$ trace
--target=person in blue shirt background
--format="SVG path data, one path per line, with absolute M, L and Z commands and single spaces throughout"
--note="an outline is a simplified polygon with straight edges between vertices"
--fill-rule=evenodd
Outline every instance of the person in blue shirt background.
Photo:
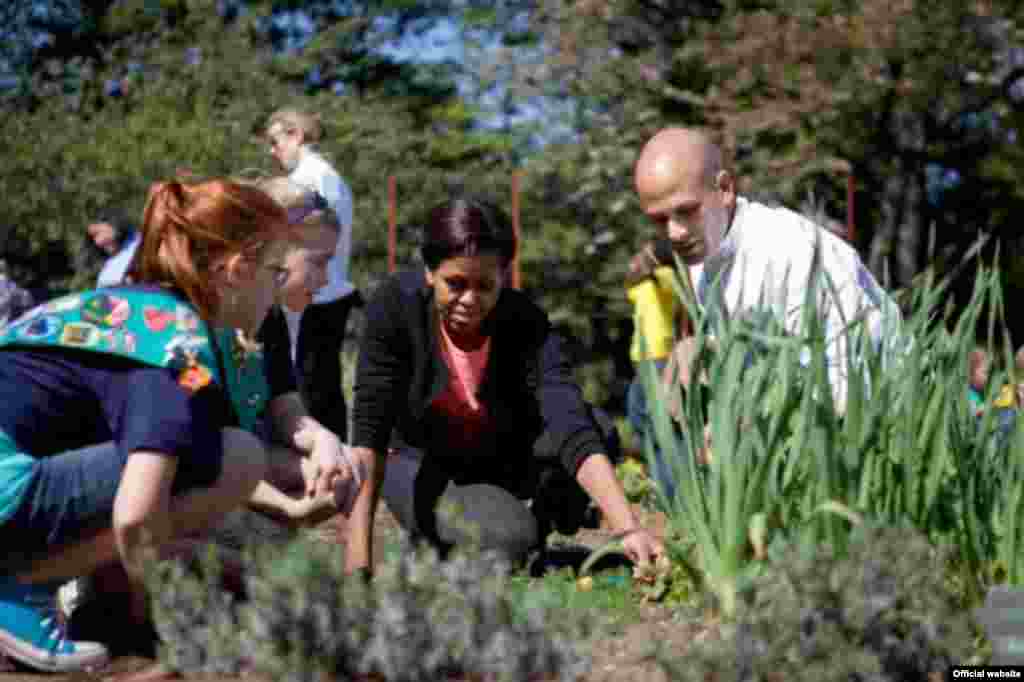
M 270 400 L 295 388 L 267 371 L 261 351 L 250 341 L 264 319 L 287 272 L 271 255 L 290 229 L 285 211 L 261 191 L 220 179 L 201 183 L 161 182 L 151 188 L 144 215 L 143 239 L 133 272 L 135 284 L 68 295 L 33 309 L 0 332 L 0 546 L 0 653 L 41 671 L 75 671 L 104 664 L 109 651 L 100 643 L 69 640 L 54 612 L 56 587 L 62 581 L 114 564 L 125 576 L 127 617 L 134 623 L 147 624 L 147 600 L 142 584 L 143 558 L 168 546 L 171 541 L 207 529 L 248 499 L 266 473 L 266 448 L 252 432 Z M 348 474 L 339 453 L 318 448 L 315 486 L 327 490 Z M 296 441 L 312 440 L 304 413 L 270 408 L 273 426 Z

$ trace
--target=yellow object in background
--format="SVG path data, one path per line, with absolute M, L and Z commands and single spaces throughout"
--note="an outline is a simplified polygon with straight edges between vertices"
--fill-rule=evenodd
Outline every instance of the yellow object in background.
M 679 305 L 673 289 L 674 267 L 660 266 L 655 269 L 653 275 L 628 288 L 627 295 L 634 308 L 635 329 L 632 340 L 630 354 L 634 364 L 643 360 L 666 359 L 670 354 L 674 345 L 675 329 L 675 318 Z M 641 334 L 645 343 L 641 346 Z
M 999 408 L 1010 408 L 1017 407 L 1017 394 L 1016 385 L 1012 384 L 1005 384 L 1000 390 L 999 394 L 993 402 L 993 406 Z

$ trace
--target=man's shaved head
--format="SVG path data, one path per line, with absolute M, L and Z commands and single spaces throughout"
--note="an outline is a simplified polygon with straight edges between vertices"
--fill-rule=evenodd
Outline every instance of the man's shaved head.
M 705 130 L 690 128 L 672 127 L 661 130 L 644 145 L 635 167 L 635 185 L 643 210 L 657 224 L 664 227 L 678 254 L 689 264 L 700 262 L 718 248 L 731 219 L 735 203 L 735 186 L 732 176 L 724 167 L 722 151 Z
M 674 127 L 661 130 L 646 143 L 636 164 L 635 176 L 639 192 L 641 183 L 655 185 L 677 182 L 684 176 L 701 175 L 704 182 L 709 186 L 713 185 L 718 174 L 723 168 L 722 152 L 705 130 L 691 128 Z

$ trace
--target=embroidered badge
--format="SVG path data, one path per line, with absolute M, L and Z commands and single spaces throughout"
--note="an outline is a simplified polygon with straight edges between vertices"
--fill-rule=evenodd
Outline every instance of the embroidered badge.
M 109 330 L 104 331 L 100 331 L 100 340 L 102 345 L 105 349 L 114 350 L 117 348 L 117 335 L 115 331 Z
M 178 332 L 193 332 L 197 330 L 199 325 L 199 317 L 194 311 L 186 306 L 178 305 L 176 308 L 176 324 Z
M 99 341 L 100 334 L 98 328 L 91 324 L 85 323 L 69 323 L 64 326 L 60 341 L 67 346 L 90 347 L 96 345 Z
M 197 361 L 197 356 L 195 352 L 178 347 L 172 351 L 172 357 L 167 366 L 178 372 L 178 384 L 191 393 L 195 393 L 212 382 L 212 374 L 209 369 Z
M 165 348 L 165 361 L 173 357 L 179 351 L 194 352 L 208 344 L 208 340 L 202 336 L 186 334 L 174 336 L 166 345 Z
M 212 374 L 206 367 L 198 363 L 196 363 L 183 369 L 179 374 L 178 383 L 184 388 L 191 393 L 195 393 L 211 383 L 212 379 Z
M 62 323 L 59 317 L 52 315 L 38 316 L 17 327 L 17 337 L 24 339 L 38 339 L 56 336 L 61 330 Z
M 163 331 L 170 323 L 174 322 L 176 318 L 175 314 L 161 309 L 154 306 L 145 306 L 143 309 L 143 316 L 145 325 L 150 331 L 157 332 Z
M 125 299 L 106 294 L 100 294 L 89 299 L 84 305 L 82 311 L 82 318 L 87 321 L 108 327 L 120 327 L 129 316 L 131 311 L 130 305 Z

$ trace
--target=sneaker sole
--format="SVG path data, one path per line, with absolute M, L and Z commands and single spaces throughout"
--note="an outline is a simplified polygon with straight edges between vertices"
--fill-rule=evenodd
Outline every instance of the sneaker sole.
M 26 666 L 46 672 L 75 672 L 104 665 L 109 661 L 109 654 L 104 650 L 88 653 L 67 654 L 54 656 L 31 645 L 26 644 L 5 632 L 0 631 L 0 655 L 4 655 Z

